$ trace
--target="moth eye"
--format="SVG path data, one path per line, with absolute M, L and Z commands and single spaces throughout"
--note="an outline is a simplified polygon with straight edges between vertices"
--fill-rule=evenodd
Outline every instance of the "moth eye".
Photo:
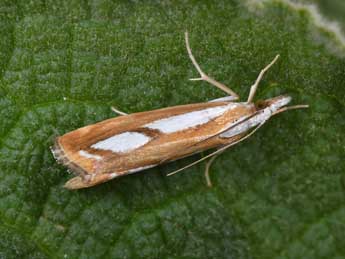
M 255 106 L 259 109 L 262 109 L 266 107 L 267 106 L 266 102 L 262 101 L 258 101 Z

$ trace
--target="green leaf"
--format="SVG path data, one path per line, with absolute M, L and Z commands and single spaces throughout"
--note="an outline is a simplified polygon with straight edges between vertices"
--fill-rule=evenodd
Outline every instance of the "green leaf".
M 161 2 L 95 1 L 1 1 L 0 6 L 0 119 L 0 258 L 30 257 L 35 258 L 308 258 L 343 258 L 345 254 L 345 197 L 344 193 L 345 73 L 344 47 L 330 28 L 317 26 L 310 12 L 280 1 L 165 1 Z M 202 82 L 189 82 L 188 78 L 198 76 L 186 54 L 183 36 L 185 30 L 189 31 L 193 51 L 202 68 L 213 77 L 230 86 L 245 100 L 250 87 L 261 69 L 279 52 L 282 58 L 267 74 L 259 87 L 257 99 L 272 97 L 282 93 L 291 94 L 295 104 L 310 104 L 309 110 L 288 111 L 272 119 L 255 136 L 224 153 L 211 168 L 214 188 L 205 187 L 203 163 L 173 177 L 166 177 L 167 173 L 197 159 L 198 155 L 106 183 L 86 190 L 68 191 L 61 186 L 71 177 L 66 169 L 55 162 L 49 148 L 55 137 L 82 126 L 115 116 L 110 110 L 111 104 L 128 113 L 175 105 L 205 101 L 224 95 L 218 89 Z
M 296 0 L 296 2 L 304 4 L 313 5 L 317 7 L 327 19 L 329 19 L 334 20 L 339 22 L 338 26 L 341 26 L 344 31 L 345 31 L 344 22 L 345 22 L 345 18 L 344 14 L 345 10 L 345 2 L 341 0 L 324 1 L 322 0 Z

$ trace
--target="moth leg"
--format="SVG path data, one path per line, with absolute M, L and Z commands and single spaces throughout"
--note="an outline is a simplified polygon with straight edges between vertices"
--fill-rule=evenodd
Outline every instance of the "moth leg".
M 262 69 L 254 84 L 251 86 L 250 91 L 248 98 L 247 103 L 251 103 L 252 102 L 256 92 L 257 88 L 259 84 L 262 79 L 262 78 L 265 73 L 277 60 L 280 56 L 279 53 L 271 62 L 271 63 L 267 65 L 264 69 Z
M 215 154 L 212 158 L 211 156 L 211 159 L 207 161 L 205 168 L 205 176 L 206 182 L 208 187 L 212 187 L 212 183 L 210 177 L 210 168 L 212 164 L 215 160 L 221 153 L 220 153 L 216 155 Z
M 123 116 L 124 115 L 128 115 L 128 114 L 119 110 L 112 106 L 111 109 L 112 111 L 119 115 Z
M 185 32 L 185 38 L 186 46 L 188 53 L 189 56 L 193 64 L 199 73 L 200 74 L 200 78 L 193 78 L 189 80 L 195 81 L 200 80 L 205 81 L 217 87 L 231 96 L 232 96 L 236 99 L 240 98 L 239 97 L 236 93 L 225 85 L 221 83 L 210 77 L 202 71 L 199 65 L 195 59 L 192 53 L 189 42 L 188 33 L 189 32 Z

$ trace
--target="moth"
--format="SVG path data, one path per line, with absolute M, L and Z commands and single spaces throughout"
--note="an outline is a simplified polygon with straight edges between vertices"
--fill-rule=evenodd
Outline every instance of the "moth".
M 91 125 L 83 127 L 56 138 L 55 143 L 51 150 L 56 160 L 65 166 L 76 175 L 64 185 L 69 189 L 77 189 L 89 187 L 105 182 L 118 177 L 134 173 L 213 148 L 217 150 L 208 155 L 170 174 L 174 174 L 206 159 L 210 158 L 206 165 L 205 173 L 207 184 L 211 186 L 209 171 L 211 164 L 220 153 L 254 134 L 268 119 L 277 114 L 290 109 L 305 108 L 309 105 L 286 106 L 292 100 L 290 96 L 283 95 L 253 103 L 253 99 L 260 81 L 265 73 L 277 60 L 279 55 L 259 73 L 258 77 L 250 89 L 250 93 L 246 102 L 235 102 L 240 98 L 237 94 L 225 85 L 212 78 L 203 72 L 193 55 L 190 46 L 187 32 L 185 32 L 185 41 L 188 55 L 201 77 L 189 79 L 205 81 L 225 92 L 228 96 L 207 102 L 183 105 L 149 111 L 130 114 L 126 114 L 116 109 L 112 108 L 119 116 Z

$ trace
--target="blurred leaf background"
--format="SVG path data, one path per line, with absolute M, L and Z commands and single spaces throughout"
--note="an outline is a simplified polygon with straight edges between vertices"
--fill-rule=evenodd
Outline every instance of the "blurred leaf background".
M 340 26 L 341 26 L 344 31 L 345 27 L 345 2 L 340 0 L 333 0 L 329 1 L 321 0 L 298 0 L 295 2 L 309 4 L 313 4 L 318 7 L 318 9 L 322 14 L 325 17 L 334 21 L 337 21 Z
M 345 68 L 343 35 L 345 7 L 343 1 L 211 1 L 141 1 L 79 0 L 67 1 L 34 0 L 0 2 L 0 152 L 0 258 L 345 258 L 344 158 L 345 150 Z M 258 91 L 257 100 L 284 93 L 292 95 L 294 104 L 307 103 L 311 109 L 284 113 L 268 122 L 256 135 L 223 154 L 212 167 L 213 188 L 207 188 L 203 177 L 204 163 L 173 177 L 165 177 L 168 173 L 200 157 L 195 156 L 106 183 L 87 190 L 71 191 L 63 189 L 63 183 L 71 177 L 67 170 L 55 162 L 49 149 L 55 137 L 82 126 L 115 116 L 110 110 L 111 104 L 128 113 L 181 104 L 205 101 L 222 96 L 222 92 L 204 83 L 187 81 L 197 75 L 186 54 L 183 36 L 185 30 L 189 31 L 194 54 L 205 71 L 234 89 L 244 100 L 259 71 L 279 52 L 282 58 L 266 75 Z M 314 4 L 317 8 L 303 7 L 298 4 Z M 315 20 L 315 13 L 323 21 Z

